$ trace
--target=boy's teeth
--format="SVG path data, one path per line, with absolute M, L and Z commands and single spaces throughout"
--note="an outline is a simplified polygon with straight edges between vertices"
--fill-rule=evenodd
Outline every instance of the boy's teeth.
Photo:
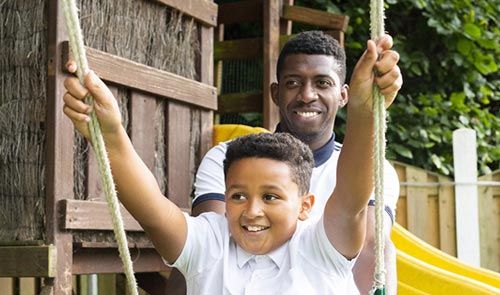
M 300 116 L 307 117 L 311 117 L 317 115 L 317 112 L 297 112 Z
M 261 226 L 247 226 L 247 230 L 250 231 L 254 232 L 259 231 L 265 229 L 265 227 Z

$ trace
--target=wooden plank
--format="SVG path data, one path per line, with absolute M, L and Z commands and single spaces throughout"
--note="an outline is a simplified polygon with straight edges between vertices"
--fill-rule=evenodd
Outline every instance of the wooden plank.
M 206 25 L 213 27 L 217 25 L 217 15 L 218 9 L 217 4 L 213 3 L 213 1 L 201 0 L 157 0 L 155 1 L 166 5 L 182 12 L 198 20 Z
M 19 278 L 19 295 L 33 295 L 37 294 L 38 284 L 36 279 L 31 277 L 23 277 Z
M 175 100 L 204 108 L 215 110 L 217 106 L 217 91 L 215 87 L 151 67 L 114 55 L 85 46 L 89 67 L 93 70 L 104 80 L 129 87 L 144 91 L 148 93 L 169 98 Z M 65 53 L 62 54 L 64 64 L 69 58 L 68 42 L 66 40 L 62 45 Z
M 478 197 L 477 186 L 469 183 L 477 182 L 477 162 L 476 139 L 476 134 L 473 129 L 461 128 L 453 131 L 453 158 L 455 173 L 455 182 L 463 184 L 455 184 L 455 201 L 456 219 L 457 241 L 457 257 L 461 260 L 474 266 L 480 266 L 480 260 L 479 221 L 478 208 Z
M 262 95 L 262 91 L 253 91 L 251 92 L 237 93 L 225 94 L 219 96 L 219 107 L 218 105 L 219 112 L 224 113 L 250 112 L 262 112 L 263 108 Z
M 61 212 L 63 219 L 62 229 L 85 230 L 113 230 L 113 227 L 106 202 L 98 201 L 90 201 L 65 199 L 61 201 Z M 143 231 L 141 226 L 123 206 L 121 206 L 121 212 L 125 230 L 130 231 Z
M 291 35 L 292 31 L 292 26 L 293 24 L 291 20 L 281 19 L 280 20 L 280 34 L 283 35 Z M 294 4 L 294 0 L 281 0 L 283 6 L 282 7 L 285 5 L 291 6 Z M 282 14 L 281 12 L 280 15 Z
M 407 189 L 407 198 L 408 229 L 414 234 L 426 242 L 430 240 L 430 236 L 428 232 L 428 224 L 429 226 L 428 218 L 429 214 L 427 190 L 413 186 L 409 186 Z M 426 171 L 409 166 L 406 167 L 407 182 L 427 182 L 427 176 Z
M 269 130 L 274 130 L 279 121 L 279 110 L 272 100 L 271 95 L 270 86 L 276 79 L 276 66 L 279 54 L 280 47 L 280 10 L 281 8 L 280 1 L 264 1 L 263 6 L 263 23 L 264 27 L 263 32 L 263 111 L 263 127 Z
M 455 223 L 455 213 L 454 190 L 453 186 L 440 186 L 438 198 L 439 198 L 439 235 L 440 239 L 439 244 L 439 248 L 443 251 L 453 256 L 456 256 L 456 239 L 455 232 L 456 234 Z M 442 183 L 452 181 L 448 178 L 443 176 L 438 176 L 438 182 Z
M 249 22 L 260 22 L 263 18 L 263 12 L 262 10 L 263 0 L 247 0 L 245 1 L 240 1 L 229 3 L 223 3 L 219 4 L 219 11 L 217 23 L 220 24 L 231 24 Z
M 215 42 L 214 53 L 214 59 L 217 60 L 246 59 L 254 59 L 262 57 L 263 51 L 263 43 L 262 38 L 247 38 L 245 39 L 240 39 L 223 41 Z
M 56 248 L 57 262 L 56 271 L 57 277 L 44 279 L 44 294 L 71 295 L 72 283 L 71 269 L 72 263 L 72 234 L 60 228 L 59 223 L 60 218 L 58 208 L 58 200 L 73 198 L 73 151 L 72 147 L 74 130 L 72 123 L 62 112 L 63 104 L 62 98 L 65 92 L 63 81 L 66 77 L 62 70 L 64 66 L 61 57 L 63 53 L 61 42 L 68 39 L 62 12 L 59 8 L 59 1 L 48 1 L 47 6 L 48 20 L 47 29 L 47 60 L 48 64 L 47 83 L 47 117 L 46 128 L 47 132 L 46 143 L 46 155 L 44 160 L 46 164 L 45 210 L 46 222 L 45 227 L 47 244 L 53 244 Z
M 480 232 L 480 242 L 481 266 L 498 272 L 500 271 L 500 194 L 495 194 L 494 190 L 492 186 L 483 186 L 478 188 L 479 216 Z M 495 180 L 493 174 L 488 174 L 480 178 L 480 180 L 489 181 Z
M 53 278 L 56 276 L 57 258 L 57 251 L 55 245 L 47 245 L 43 246 L 28 246 L 6 247 L 0 247 L 0 262 L 1 260 L 0 276 L 5 277 L 48 277 Z
M 135 149 L 150 171 L 154 171 L 155 155 L 155 139 L 156 135 L 154 125 L 155 127 L 155 119 L 156 101 L 154 96 L 134 91 L 131 93 L 130 110 L 130 134 L 131 140 Z
M 214 42 L 214 29 L 210 28 L 202 27 L 200 31 L 200 36 L 201 52 L 205 53 L 200 56 L 199 70 L 200 82 L 210 85 L 214 85 Z M 198 162 L 195 163 L 197 169 L 202 158 L 212 145 L 213 131 L 214 112 L 210 110 L 206 110 L 200 109 L 200 141 L 198 149 Z
M 0 294 L 7 295 L 14 295 L 14 279 L 12 278 L 1 278 L 0 276 Z
M 177 206 L 186 208 L 191 206 L 190 198 L 191 192 L 190 179 L 191 177 L 189 169 L 190 165 L 190 139 L 191 123 L 190 109 L 185 105 L 170 101 L 167 106 L 167 132 L 168 136 L 167 147 L 167 172 L 168 186 L 167 195 L 170 200 L 177 204 Z
M 121 260 L 119 257 L 118 249 L 92 249 L 83 248 L 76 250 L 73 256 L 74 262 L 72 272 L 73 274 L 114 273 L 123 273 L 123 265 Z M 165 271 L 169 269 L 163 262 L 161 258 L 154 249 L 130 249 L 131 258 L 134 263 L 134 272 L 142 272 Z
M 339 30 L 343 32 L 347 30 L 349 21 L 349 17 L 345 15 L 336 14 L 310 8 L 297 6 L 284 5 L 282 11 L 282 18 L 296 22 L 323 27 L 324 28 Z

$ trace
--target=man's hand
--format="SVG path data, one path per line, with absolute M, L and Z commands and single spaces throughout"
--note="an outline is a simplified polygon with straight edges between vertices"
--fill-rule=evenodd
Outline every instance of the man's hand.
M 397 64 L 399 60 L 399 55 L 396 51 L 390 50 L 394 44 L 391 35 L 385 35 L 376 43 L 370 39 L 367 43 L 367 48 L 356 65 L 350 82 L 349 103 L 352 107 L 360 107 L 371 111 L 373 102 L 373 86 L 374 82 L 379 86 L 381 94 L 384 95 L 386 108 L 393 102 L 403 82 L 402 76 L 399 68 Z

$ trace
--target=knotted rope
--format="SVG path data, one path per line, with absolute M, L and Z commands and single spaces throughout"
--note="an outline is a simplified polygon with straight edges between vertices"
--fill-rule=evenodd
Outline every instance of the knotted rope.
M 384 181 L 384 167 L 386 142 L 385 137 L 386 123 L 385 100 L 377 85 L 374 83 L 374 99 L 373 103 L 374 119 L 374 174 L 375 196 L 375 253 L 376 259 L 375 263 L 374 284 L 371 294 L 375 294 L 380 295 L 385 294 L 385 276 L 384 253 L 384 237 L 383 233 L 384 227 L 383 217 L 384 211 L 384 193 L 383 189 Z M 382 37 L 385 33 L 384 24 L 384 0 L 370 0 L 371 39 L 376 41 Z
M 120 204 L 117 197 L 114 183 L 111 172 L 110 164 L 107 155 L 98 120 L 94 110 L 92 109 L 90 122 L 88 124 L 91 141 L 96 155 L 97 163 L 104 189 L 105 195 L 113 226 L 116 239 L 118 243 L 119 254 L 122 261 L 127 281 L 128 294 L 134 295 L 138 295 L 137 287 L 133 270 L 132 263 L 122 218 L 120 212 Z M 62 0 L 63 11 L 66 21 L 66 26 L 69 37 L 69 42 L 73 55 L 74 60 L 77 64 L 77 75 L 81 84 L 85 87 L 85 75 L 89 70 L 84 48 L 83 39 L 79 22 L 76 4 L 74 0 Z M 85 97 L 85 102 L 90 105 L 93 105 L 93 98 L 90 94 Z

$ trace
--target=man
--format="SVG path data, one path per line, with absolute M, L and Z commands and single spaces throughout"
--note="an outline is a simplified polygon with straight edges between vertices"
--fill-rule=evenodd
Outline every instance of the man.
M 351 79 L 350 88 L 344 83 L 346 74 L 345 53 L 336 40 L 321 32 L 314 31 L 302 33 L 287 42 L 279 56 L 277 67 L 277 82 L 271 85 L 272 100 L 279 106 L 281 120 L 275 131 L 290 133 L 304 142 L 313 150 L 315 162 L 311 183 L 311 191 L 315 196 L 315 204 L 311 213 L 311 218 L 317 218 L 323 210 L 327 200 L 335 186 L 336 169 L 331 168 L 336 166 L 341 145 L 335 142 L 334 123 L 338 109 L 344 107 L 350 97 L 363 102 L 358 98 L 372 95 L 372 86 L 375 80 L 386 99 L 394 99 L 402 84 L 402 78 L 398 65 L 399 55 L 391 50 L 392 38 L 386 35 L 377 42 L 377 50 L 379 58 L 375 65 L 377 74 L 358 71 Z M 192 208 L 192 215 L 197 215 L 209 211 L 225 214 L 224 195 L 225 190 L 222 163 L 225 157 L 226 143 L 222 143 L 208 152 L 200 166 L 195 181 L 195 197 Z M 399 192 L 399 185 L 396 173 L 390 165 L 386 164 L 384 185 L 386 210 L 387 214 L 384 223 L 385 243 L 386 247 L 385 260 L 387 272 L 386 288 L 387 294 L 396 294 L 397 282 L 394 245 L 390 239 L 391 227 L 394 220 L 394 212 Z M 361 294 L 367 294 L 372 287 L 375 261 L 374 248 L 374 207 L 371 199 L 367 217 L 367 231 L 363 250 L 359 255 L 352 271 L 357 288 Z

